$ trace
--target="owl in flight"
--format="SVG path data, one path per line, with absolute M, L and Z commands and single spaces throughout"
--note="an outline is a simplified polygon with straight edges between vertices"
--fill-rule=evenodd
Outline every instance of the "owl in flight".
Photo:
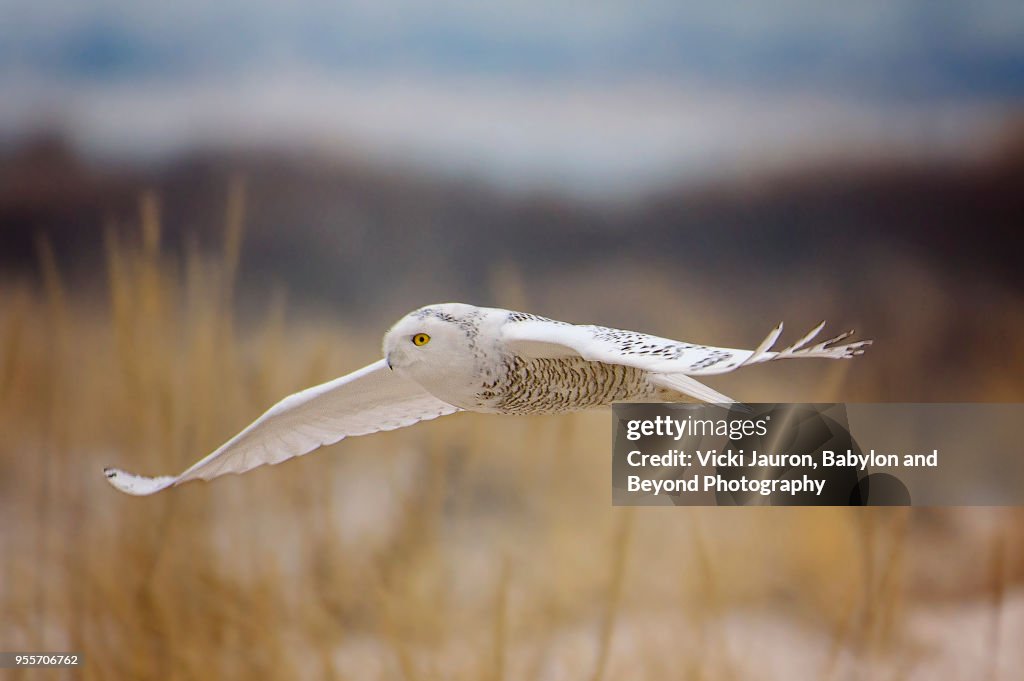
M 806 348 L 824 326 L 824 321 L 793 345 L 777 352 L 770 350 L 783 330 L 780 323 L 754 351 L 712 347 L 594 325 L 576 325 L 521 312 L 453 303 L 426 306 L 403 317 L 383 337 L 383 359 L 347 375 L 284 398 L 229 441 L 179 475 L 150 478 L 107 467 L 104 472 L 109 482 L 122 492 L 144 496 L 193 479 L 208 480 L 227 473 L 241 473 L 265 464 L 276 464 L 348 437 L 395 429 L 463 410 L 499 414 L 546 414 L 576 411 L 623 401 L 694 401 L 727 404 L 736 402 L 693 377 L 725 373 L 753 364 L 785 358 L 850 358 L 863 353 L 870 340 L 836 345 L 853 331 Z

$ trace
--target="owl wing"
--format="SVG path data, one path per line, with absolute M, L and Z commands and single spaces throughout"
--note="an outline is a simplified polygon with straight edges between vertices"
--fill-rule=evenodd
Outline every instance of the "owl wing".
M 109 482 L 123 492 L 135 495 L 147 495 L 186 481 L 197 479 L 208 480 L 229 473 L 241 473 L 265 464 L 276 464 L 348 437 L 396 429 L 461 410 L 431 395 L 418 385 L 389 370 L 383 359 L 355 372 L 288 396 L 273 406 L 255 421 L 216 450 L 177 476 L 145 477 L 110 468 L 104 471 Z
M 755 350 L 715 347 L 679 341 L 631 331 L 591 325 L 576 325 L 544 319 L 533 318 L 521 321 L 511 321 L 502 327 L 502 339 L 511 350 L 528 357 L 559 357 L 578 356 L 591 361 L 630 366 L 650 372 L 650 380 L 657 385 L 679 391 L 708 402 L 731 403 L 735 401 L 692 378 L 696 376 L 726 373 L 753 364 L 780 359 L 807 357 L 832 358 L 849 358 L 863 353 L 870 340 L 843 345 L 834 345 L 851 335 L 851 331 L 812 346 L 806 347 L 824 327 L 824 321 L 791 346 L 778 351 L 771 350 L 781 334 L 783 325 L 779 324 Z

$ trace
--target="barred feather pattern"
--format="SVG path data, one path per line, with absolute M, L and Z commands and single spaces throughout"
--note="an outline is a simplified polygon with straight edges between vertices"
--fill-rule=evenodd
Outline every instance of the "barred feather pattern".
M 477 396 L 480 408 L 504 414 L 522 415 L 563 413 L 610 405 L 614 402 L 670 399 L 682 401 L 692 401 L 679 393 L 654 386 L 647 379 L 647 372 L 633 367 L 590 361 L 580 358 L 548 358 L 526 359 L 516 356 L 508 356 L 494 381 L 485 382 Z

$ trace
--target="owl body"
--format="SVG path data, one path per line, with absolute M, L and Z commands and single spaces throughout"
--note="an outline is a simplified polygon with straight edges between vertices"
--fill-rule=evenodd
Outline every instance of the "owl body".
M 384 353 L 394 371 L 416 382 L 437 398 L 469 411 L 517 415 L 564 413 L 605 406 L 617 401 L 670 400 L 691 400 L 681 393 L 654 385 L 648 379 L 648 372 L 635 367 L 588 360 L 574 353 L 554 351 L 546 353 L 559 356 L 524 357 L 521 349 L 505 340 L 507 327 L 525 324 L 547 324 L 567 327 L 571 325 L 526 313 L 456 304 L 427 306 L 412 313 L 395 325 L 384 338 Z M 409 343 L 418 335 L 426 335 L 429 339 L 421 348 Z M 597 329 L 604 327 L 575 327 Z

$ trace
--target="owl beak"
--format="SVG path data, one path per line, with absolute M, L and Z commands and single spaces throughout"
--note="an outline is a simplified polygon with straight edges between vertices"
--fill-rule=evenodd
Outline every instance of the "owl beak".
M 385 356 L 386 363 L 387 365 L 390 370 L 394 370 L 390 360 L 390 355 Z

